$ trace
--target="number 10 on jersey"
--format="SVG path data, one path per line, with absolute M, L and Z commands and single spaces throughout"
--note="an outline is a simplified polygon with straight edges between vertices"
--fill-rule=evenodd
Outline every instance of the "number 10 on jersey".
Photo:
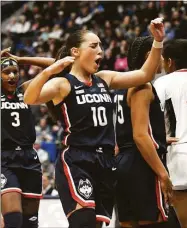
M 106 109 L 105 107 L 101 106 L 99 107 L 91 107 L 92 112 L 93 116 L 94 127 L 101 126 L 106 126 L 107 124 Z

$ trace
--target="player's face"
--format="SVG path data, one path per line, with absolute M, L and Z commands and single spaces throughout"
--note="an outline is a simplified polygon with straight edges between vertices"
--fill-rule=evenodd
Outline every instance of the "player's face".
M 17 83 L 19 79 L 19 70 L 17 66 L 9 66 L 5 68 L 1 71 L 2 86 L 5 91 L 10 92 L 14 92 L 17 86 Z
M 101 60 L 103 56 L 103 53 L 100 38 L 99 40 L 98 36 L 92 33 L 88 33 L 84 35 L 84 41 L 81 45 L 79 49 L 80 51 L 79 62 L 81 66 L 87 73 L 91 74 L 96 73 L 100 65 Z
M 170 73 L 174 72 L 176 70 L 175 61 L 173 61 L 173 60 L 169 58 L 170 59 L 163 59 L 163 63 L 162 61 L 163 67 L 164 69 L 167 74 Z

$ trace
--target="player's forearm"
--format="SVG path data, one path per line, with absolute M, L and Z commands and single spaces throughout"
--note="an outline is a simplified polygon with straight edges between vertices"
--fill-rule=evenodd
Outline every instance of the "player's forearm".
M 152 47 L 151 51 L 146 61 L 140 70 L 141 71 L 142 71 L 144 79 L 144 83 L 142 84 L 149 82 L 153 80 L 157 71 L 157 69 L 160 63 L 162 51 L 162 48 L 156 48 Z
M 142 156 L 148 164 L 153 170 L 160 179 L 162 179 L 169 175 L 168 174 L 162 162 L 159 157 L 151 139 L 148 133 L 146 134 L 144 134 L 134 135 L 134 140 Z
M 33 65 L 45 68 L 46 67 L 47 67 L 54 63 L 55 59 L 53 58 L 37 57 L 18 57 L 18 60 L 19 64 Z
M 42 72 L 38 74 L 35 78 L 31 80 L 24 94 L 24 102 L 27 104 L 36 104 L 41 92 L 42 88 L 47 81 L 48 81 L 52 74 L 51 75 L 50 71 L 44 70 Z

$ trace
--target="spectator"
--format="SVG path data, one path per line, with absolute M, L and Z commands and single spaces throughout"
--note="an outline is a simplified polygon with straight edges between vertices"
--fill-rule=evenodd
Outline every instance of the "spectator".
M 42 177 L 42 183 L 43 187 L 42 194 L 45 195 L 58 196 L 58 194 L 57 190 L 53 187 L 52 182 L 49 177 L 49 174 L 48 173 L 44 173 Z
M 39 159 L 42 165 L 42 166 L 46 167 L 49 163 L 49 157 L 48 152 L 44 150 L 41 148 L 41 144 L 40 140 L 36 139 L 35 143 L 34 144 L 34 148 L 37 152 Z
M 53 136 L 52 136 L 50 127 L 47 125 L 47 121 L 46 118 L 41 118 L 38 125 L 36 125 L 36 134 L 38 139 L 45 142 L 52 142 L 53 140 Z

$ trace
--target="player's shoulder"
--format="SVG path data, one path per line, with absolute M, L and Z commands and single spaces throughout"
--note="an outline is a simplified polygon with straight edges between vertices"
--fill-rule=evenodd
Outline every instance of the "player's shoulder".
M 50 83 L 50 86 L 53 86 L 57 88 L 63 88 L 61 87 L 65 88 L 63 87 L 69 87 L 70 83 L 67 78 L 61 77 L 57 77 L 50 79 L 48 82 L 49 85 Z
M 64 77 L 55 77 L 51 79 L 50 78 L 50 83 L 67 83 L 68 81 L 68 79 Z
M 181 83 L 181 80 L 178 79 L 181 78 L 182 75 L 182 79 L 184 74 L 180 74 L 182 73 L 179 71 L 175 71 L 171 73 L 170 73 L 159 78 L 154 82 L 154 86 L 157 88 L 161 88 L 159 87 L 163 88 L 164 87 L 168 89 L 170 88 L 171 85 L 172 87 L 179 83 Z

